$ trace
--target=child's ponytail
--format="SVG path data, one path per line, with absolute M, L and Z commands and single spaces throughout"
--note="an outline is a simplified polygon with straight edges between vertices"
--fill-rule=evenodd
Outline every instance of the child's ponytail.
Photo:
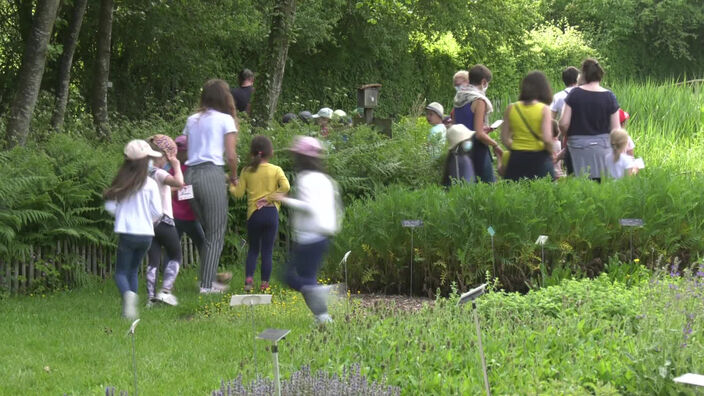
M 253 138 L 251 143 L 250 150 L 250 161 L 248 165 L 248 170 L 252 172 L 256 172 L 259 166 L 262 162 L 264 160 L 271 158 L 273 154 L 273 146 L 271 142 L 267 137 L 262 135 L 258 135 Z
M 616 162 L 620 159 L 620 155 L 624 152 L 628 142 L 628 134 L 626 130 L 622 129 L 613 129 L 610 134 L 610 141 L 613 152 L 614 162 Z

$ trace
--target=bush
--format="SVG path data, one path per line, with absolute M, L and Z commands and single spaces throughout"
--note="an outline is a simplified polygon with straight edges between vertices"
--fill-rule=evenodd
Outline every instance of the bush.
M 637 177 L 599 184 L 585 179 L 570 178 L 555 184 L 546 180 L 456 186 L 447 191 L 435 186 L 413 191 L 405 187 L 395 187 L 375 197 L 356 201 L 347 208 L 343 231 L 335 240 L 335 249 L 325 272 L 339 277 L 340 269 L 334 266 L 346 250 L 353 250 L 349 263 L 349 281 L 353 288 L 399 293 L 409 290 L 410 231 L 400 226 L 403 219 L 422 219 L 426 225 L 415 230 L 413 289 L 432 296 L 437 288 L 447 291 L 451 282 L 456 281 L 462 289 L 480 282 L 488 271 L 510 290 L 525 290 L 529 287 L 555 282 L 549 276 L 557 270 L 563 274 L 557 279 L 583 275 L 594 276 L 603 271 L 611 256 L 617 255 L 623 262 L 628 260 L 630 232 L 619 225 L 619 218 L 643 218 L 645 227 L 633 231 L 635 254 L 645 265 L 653 266 L 660 256 L 679 257 L 688 265 L 704 247 L 704 209 L 699 203 L 699 192 L 704 186 L 704 179 L 684 174 L 675 175 L 659 169 L 647 169 Z M 541 233 L 550 237 L 545 249 L 546 261 L 542 263 L 540 249 L 534 243 Z M 495 229 L 496 265 L 492 260 L 491 240 L 487 230 L 490 225 Z

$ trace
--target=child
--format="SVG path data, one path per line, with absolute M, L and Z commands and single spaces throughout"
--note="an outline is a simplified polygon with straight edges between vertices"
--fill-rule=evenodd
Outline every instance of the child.
M 631 115 L 622 109 L 620 107 L 618 111 L 619 115 L 619 120 L 621 129 L 626 129 L 626 125 L 628 120 L 629 120 Z M 626 153 L 631 156 L 635 156 L 634 155 L 635 144 L 629 134 L 628 141 L 626 149 Z
M 468 183 L 473 183 L 475 178 L 475 174 L 470 154 L 473 145 L 472 140 L 474 133 L 462 124 L 454 124 L 447 132 L 447 139 L 449 148 L 446 160 L 441 184 L 446 187 L 450 187 L 454 181 L 464 181 Z
M 606 168 L 609 175 L 615 179 L 619 179 L 626 175 L 634 175 L 638 173 L 639 169 L 643 168 L 642 159 L 635 159 L 626 153 L 628 141 L 628 133 L 623 129 L 616 129 L 610 132 L 610 140 L 612 149 L 613 150 L 606 155 Z
M 320 109 L 317 114 L 312 115 L 312 118 L 317 121 L 317 122 L 320 127 L 320 137 L 327 137 L 330 131 L 329 126 L 330 121 L 333 115 L 333 110 L 329 108 L 325 107 Z
M 195 245 L 200 256 L 205 238 L 203 228 L 197 220 L 195 214 L 190 205 L 190 198 L 179 199 L 179 191 L 189 189 L 189 186 L 183 186 L 186 188 L 172 189 L 172 205 L 174 220 L 178 234 L 179 240 L 185 232 Z M 177 158 L 181 165 L 181 173 L 185 174 L 187 167 L 185 164 L 188 149 L 187 138 L 185 135 L 180 135 L 174 141 L 177 147 Z M 171 168 L 168 173 L 173 176 L 175 173 L 175 168 Z
M 554 164 L 555 178 L 560 178 L 565 176 L 562 166 L 563 166 L 563 160 L 558 156 L 562 152 L 562 148 L 560 132 L 558 122 L 557 120 L 553 119 L 552 122 L 552 127 L 553 137 L 552 141 L 553 159 Z
M 289 182 L 281 168 L 268 162 L 273 155 L 273 144 L 267 137 L 259 135 L 252 139 L 250 151 L 250 163 L 242 171 L 237 186 L 230 185 L 230 192 L 237 198 L 242 198 L 246 192 L 248 201 L 247 219 L 247 230 L 249 241 L 249 247 L 245 270 L 245 291 L 251 291 L 253 287 L 253 279 L 257 259 L 261 250 L 261 281 L 260 290 L 265 292 L 269 287 L 269 282 L 272 270 L 272 262 L 273 246 L 278 230 L 280 202 L 275 202 L 271 198 L 274 193 L 284 194 L 290 190 Z
M 161 200 L 156 182 L 148 176 L 148 170 L 153 158 L 161 158 L 161 153 L 152 150 L 147 142 L 143 140 L 131 140 L 124 149 L 125 160 L 109 188 L 104 193 L 106 210 L 115 216 L 114 232 L 118 235 L 118 243 L 115 274 L 115 281 L 123 300 L 123 316 L 129 319 L 136 319 L 138 315 L 137 305 L 138 301 L 138 268 L 152 241 L 154 234 L 154 228 L 153 223 L 162 216 Z
M 333 321 L 328 313 L 327 302 L 331 287 L 317 285 L 317 274 L 330 244 L 330 238 L 340 230 L 342 217 L 339 191 L 335 182 L 326 173 L 323 166 L 323 151 L 321 143 L 313 137 L 297 137 L 294 141 L 291 151 L 294 157 L 294 165 L 297 172 L 296 183 L 296 198 L 290 198 L 276 193 L 273 198 L 282 202 L 293 209 L 292 220 L 294 245 L 287 266 L 286 281 L 292 288 L 301 292 L 307 305 L 314 315 L 317 323 L 322 324 Z
M 146 275 L 148 298 L 147 306 L 151 307 L 154 302 L 162 302 L 173 306 L 178 305 L 178 300 L 171 292 L 174 283 L 179 272 L 182 255 L 180 240 L 175 224 L 172 206 L 172 194 L 171 187 L 180 188 L 184 183 L 180 161 L 176 158 L 177 148 L 173 140 L 165 135 L 158 134 L 149 138 L 150 147 L 163 155 L 154 161 L 153 166 L 149 170 L 149 176 L 156 181 L 161 196 L 162 216 L 154 225 L 154 238 L 148 253 L 148 263 Z M 159 267 L 161 263 L 161 253 L 162 247 L 166 249 L 167 256 L 169 260 L 165 266 L 161 290 L 156 294 L 156 287 Z M 171 174 L 164 168 L 170 168 L 175 173 Z
M 444 114 L 444 108 L 439 102 L 433 102 L 425 107 L 426 113 L 426 119 L 431 126 L 428 136 L 428 142 L 435 147 L 436 145 L 443 146 L 445 145 L 446 137 L 446 128 L 443 122 Z

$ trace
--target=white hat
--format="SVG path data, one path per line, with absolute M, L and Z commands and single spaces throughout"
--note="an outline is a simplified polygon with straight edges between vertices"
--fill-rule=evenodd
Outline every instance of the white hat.
M 440 103 L 436 102 L 432 102 L 427 107 L 426 105 L 425 110 L 429 110 L 434 112 L 439 116 L 442 118 L 444 117 L 444 109 L 442 105 Z
M 320 109 L 316 115 L 315 113 L 312 117 L 317 119 L 318 118 L 324 118 L 331 119 L 333 114 L 333 110 L 329 108 L 325 107 Z
M 130 141 L 125 147 L 124 150 L 124 154 L 128 159 L 132 160 L 136 160 L 141 159 L 147 157 L 162 157 L 162 154 L 152 149 L 149 144 L 145 141 L 140 139 Z
M 450 149 L 452 149 L 460 143 L 473 137 L 475 132 L 469 129 L 463 124 L 455 124 L 449 128 L 446 133 L 446 139 L 448 143 Z

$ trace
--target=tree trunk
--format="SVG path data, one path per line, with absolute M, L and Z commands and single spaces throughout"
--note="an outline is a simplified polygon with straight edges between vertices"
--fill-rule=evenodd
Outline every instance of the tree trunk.
M 266 126 L 273 120 L 277 107 L 283 81 L 289 46 L 293 33 L 296 9 L 296 0 L 281 0 L 276 2 L 272 17 L 271 31 L 269 37 L 267 53 L 270 59 L 266 64 L 266 74 L 264 79 L 258 79 L 260 86 L 256 91 L 263 93 L 256 98 L 254 122 L 260 126 Z
M 97 43 L 97 57 L 94 70 L 93 81 L 90 98 L 92 112 L 94 123 L 100 135 L 104 137 L 109 137 L 108 121 L 107 94 L 110 60 L 111 36 L 113 17 L 114 0 L 101 0 L 100 7 L 99 23 Z
M 73 57 L 86 8 L 87 0 L 75 0 L 72 15 L 67 34 L 64 41 L 63 51 L 60 60 L 58 82 L 56 96 L 55 106 L 51 122 L 52 126 L 55 130 L 59 130 L 63 126 L 65 110 L 67 104 L 71 70 Z
M 58 10 L 59 0 L 42 0 L 38 2 L 32 25 L 31 32 L 26 43 L 18 79 L 17 89 L 10 112 L 7 129 L 7 148 L 25 144 L 28 133 L 33 111 L 36 103 L 45 67 L 48 45 Z

